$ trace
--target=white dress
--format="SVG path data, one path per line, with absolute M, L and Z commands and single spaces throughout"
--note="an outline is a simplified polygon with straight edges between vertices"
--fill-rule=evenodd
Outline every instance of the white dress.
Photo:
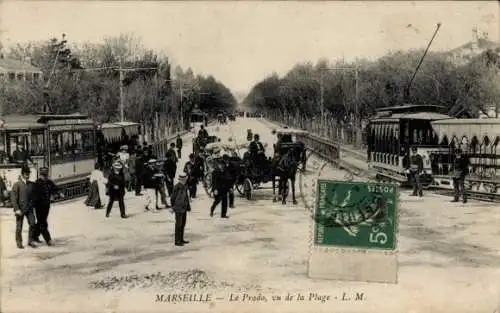
M 90 178 L 90 182 L 96 181 L 97 182 L 100 201 L 102 206 L 105 206 L 107 203 L 106 190 L 106 186 L 107 180 L 104 176 L 103 172 L 99 170 L 95 170 L 91 172 Z

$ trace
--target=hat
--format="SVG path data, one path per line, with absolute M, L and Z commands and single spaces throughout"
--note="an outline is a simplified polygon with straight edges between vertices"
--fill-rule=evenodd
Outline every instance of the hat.
M 123 167 L 121 163 L 120 162 L 116 162 L 113 164 L 113 168 L 117 169 L 121 169 Z
M 39 174 L 42 175 L 48 175 L 49 169 L 46 167 L 41 167 L 39 170 Z
M 22 169 L 21 170 L 21 174 L 30 174 L 31 172 L 30 168 L 26 165 L 23 165 Z
M 151 164 L 155 163 L 158 161 L 155 159 L 151 159 L 146 163 Z
M 183 172 L 179 174 L 178 179 L 180 181 L 186 180 L 187 178 L 187 174 L 184 172 Z
M 120 148 L 120 150 L 128 150 L 128 146 L 126 145 L 122 145 Z

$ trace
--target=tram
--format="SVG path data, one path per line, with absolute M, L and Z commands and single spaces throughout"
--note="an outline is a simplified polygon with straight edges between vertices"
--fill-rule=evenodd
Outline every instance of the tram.
M 376 116 L 368 121 L 368 152 L 371 167 L 376 171 L 376 178 L 381 181 L 390 181 L 407 187 L 410 183 L 406 170 L 409 159 L 411 147 L 416 147 L 418 153 L 422 156 L 424 164 L 424 172 L 421 176 L 421 183 L 425 188 L 433 184 L 431 161 L 430 154 L 445 149 L 438 145 L 438 137 L 432 126 L 432 121 L 450 119 L 449 115 L 444 114 L 446 108 L 441 106 L 427 105 L 405 105 L 401 106 L 388 107 L 377 110 Z
M 480 197 L 486 200 L 500 200 L 500 119 L 496 118 L 490 118 L 486 119 L 450 119 L 431 122 L 438 137 L 440 149 L 433 151 L 433 166 L 432 171 L 436 187 L 442 189 L 454 189 L 453 182 L 451 175 L 453 168 L 454 153 L 457 148 L 461 149 L 465 155 L 469 156 L 470 163 L 469 174 L 466 179 L 468 191 L 474 193 L 474 197 Z
M 22 166 L 26 161 L 31 170 L 31 180 L 36 180 L 38 173 L 38 169 L 44 166 L 49 168 L 49 176 L 59 188 L 61 194 L 53 200 L 64 200 L 84 195 L 88 190 L 89 185 L 88 176 L 95 166 L 95 124 L 88 116 L 79 114 L 61 115 L 41 114 L 37 115 L 5 115 L 0 122 L 0 183 L 1 205 L 10 206 L 10 190 L 20 175 Z M 25 158 L 18 158 L 23 154 Z
M 207 126 L 208 122 L 208 115 L 204 112 L 198 109 L 193 109 L 190 115 L 189 122 L 190 130 L 195 133 L 197 133 L 201 126 L 202 125 Z

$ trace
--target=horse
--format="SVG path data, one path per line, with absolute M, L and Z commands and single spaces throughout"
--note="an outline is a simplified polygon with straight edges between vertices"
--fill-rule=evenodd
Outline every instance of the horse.
M 292 181 L 291 182 L 292 196 L 293 205 L 298 203 L 295 196 L 295 188 L 296 176 L 300 159 L 297 158 L 295 149 L 290 149 L 282 155 L 278 154 L 273 158 L 272 163 L 272 168 L 271 173 L 272 173 L 273 197 L 273 202 L 277 202 L 275 190 L 276 186 L 275 182 L 277 177 L 279 177 L 278 188 L 278 194 L 281 195 L 282 204 L 286 204 L 286 200 L 288 195 L 288 180 Z

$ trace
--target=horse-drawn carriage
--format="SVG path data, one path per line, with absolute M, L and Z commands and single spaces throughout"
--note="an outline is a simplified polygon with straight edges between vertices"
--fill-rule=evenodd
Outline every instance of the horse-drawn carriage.
M 284 203 L 288 192 L 288 180 L 290 179 L 292 183 L 292 192 L 294 204 L 296 203 L 295 196 L 295 176 L 300 166 L 305 167 L 305 159 L 306 152 L 304 144 L 299 141 L 293 141 L 293 137 L 301 131 L 285 129 L 273 131 L 280 139 L 275 146 L 273 157 L 268 157 L 264 154 L 260 154 L 256 157 L 251 155 L 247 150 L 241 159 L 237 151 L 243 147 L 230 146 L 226 145 L 207 145 L 206 149 L 207 155 L 205 167 L 206 170 L 204 184 L 207 194 L 212 195 L 211 174 L 217 163 L 221 161 L 222 155 L 225 153 L 229 155 L 232 168 L 237 173 L 234 173 L 236 190 L 247 199 L 251 201 L 254 189 L 263 189 L 262 185 L 271 182 L 275 202 L 276 198 L 275 190 L 276 188 L 276 178 L 279 179 L 278 193 L 281 195 Z M 227 152 L 223 152 L 221 147 L 225 147 Z
M 213 136 L 203 137 L 198 136 L 193 139 L 193 153 L 198 154 L 202 149 L 206 148 L 207 145 L 212 143 L 216 143 L 219 139 L 217 136 Z

